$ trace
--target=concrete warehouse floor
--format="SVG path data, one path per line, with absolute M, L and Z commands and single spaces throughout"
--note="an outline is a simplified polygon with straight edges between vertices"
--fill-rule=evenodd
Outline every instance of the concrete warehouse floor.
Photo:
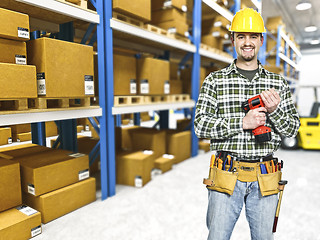
M 131 240 L 204 240 L 207 236 L 207 230 L 205 225 L 207 202 L 207 191 L 202 183 L 202 179 L 207 176 L 210 156 L 209 152 L 187 160 L 177 165 L 170 171 L 157 177 L 142 188 L 137 188 L 119 185 L 116 188 L 116 195 L 104 201 L 100 201 L 100 192 L 97 192 L 97 201 L 44 225 L 42 234 L 34 238 L 34 240 L 44 239 L 49 240 L 53 239 L 114 240 L 126 239 Z M 291 151 L 279 150 L 276 155 L 285 161 L 283 175 L 283 179 L 290 181 L 285 189 L 280 213 L 277 232 L 274 239 L 279 240 L 315 240 L 320 239 L 319 232 L 320 214 L 320 195 L 318 191 L 320 187 L 320 176 L 318 172 L 320 162 L 319 151 L 309 151 L 301 150 Z M 250 240 L 249 228 L 243 211 L 232 234 L 232 240 Z

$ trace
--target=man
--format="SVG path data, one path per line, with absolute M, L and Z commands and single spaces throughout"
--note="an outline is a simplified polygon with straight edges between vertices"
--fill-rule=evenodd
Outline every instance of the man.
M 209 178 L 206 182 L 208 193 L 207 226 L 209 230 L 208 240 L 229 240 L 244 203 L 245 203 L 246 216 L 249 223 L 251 234 L 251 239 L 260 240 L 266 240 L 273 239 L 272 228 L 277 204 L 278 182 L 281 178 L 280 164 L 273 154 L 279 148 L 281 141 L 281 136 L 292 137 L 296 135 L 300 125 L 299 117 L 292 101 L 289 87 L 284 78 L 279 75 L 265 70 L 257 59 L 258 52 L 263 43 L 264 24 L 261 15 L 252 9 L 248 8 L 238 11 L 232 21 L 230 29 L 232 35 L 231 40 L 237 54 L 237 59 L 229 66 L 219 71 L 209 74 L 202 85 L 196 108 L 194 124 L 196 135 L 200 138 L 211 138 L 211 150 L 215 150 L 216 154 L 211 165 Z M 257 142 L 251 130 L 264 125 L 271 128 L 271 139 L 261 142 Z M 252 109 L 246 113 L 242 108 L 242 103 L 257 95 L 261 96 L 264 106 Z

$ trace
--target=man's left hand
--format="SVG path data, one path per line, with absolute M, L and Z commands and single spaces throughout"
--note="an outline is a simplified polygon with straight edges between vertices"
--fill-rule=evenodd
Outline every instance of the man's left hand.
M 273 88 L 265 91 L 264 91 L 260 94 L 264 104 L 265 104 L 265 108 L 266 108 L 268 113 L 272 113 L 277 107 L 279 104 L 281 100 L 279 95 Z

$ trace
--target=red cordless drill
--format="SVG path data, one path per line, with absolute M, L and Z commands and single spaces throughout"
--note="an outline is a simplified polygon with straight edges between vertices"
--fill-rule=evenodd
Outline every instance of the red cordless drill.
M 260 126 L 252 130 L 253 133 L 255 137 L 256 142 L 260 143 L 268 141 L 272 140 L 271 139 L 271 128 L 270 128 L 266 126 Z M 250 110 L 255 109 L 261 107 L 265 107 L 260 95 L 256 95 L 258 96 L 253 97 L 242 103 L 242 108 L 246 113 Z

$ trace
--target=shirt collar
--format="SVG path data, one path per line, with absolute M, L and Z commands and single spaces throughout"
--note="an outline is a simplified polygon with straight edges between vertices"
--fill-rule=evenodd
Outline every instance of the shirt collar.
M 229 73 L 234 72 L 238 73 L 237 67 L 236 64 L 236 60 L 238 59 L 234 59 L 232 63 L 226 68 L 226 74 L 231 74 Z M 258 59 L 258 71 L 260 76 L 264 71 L 265 74 L 269 74 L 269 73 L 262 65 Z

